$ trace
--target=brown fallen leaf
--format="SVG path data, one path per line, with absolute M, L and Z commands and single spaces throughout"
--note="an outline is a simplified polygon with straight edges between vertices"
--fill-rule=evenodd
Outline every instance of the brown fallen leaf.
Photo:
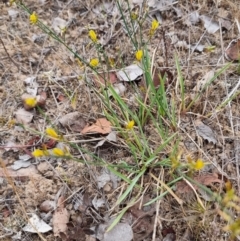
M 27 124 L 31 122 L 33 118 L 33 113 L 30 112 L 25 110 L 26 109 L 21 108 L 19 109 L 15 112 L 16 118 L 18 122 L 23 124 Z
M 140 241 L 143 240 L 148 237 L 152 233 L 154 228 L 155 212 L 156 211 L 154 205 L 151 205 L 146 207 L 142 206 L 150 200 L 149 196 L 145 196 L 141 205 L 141 201 L 140 201 L 136 203 L 131 207 L 130 207 L 125 216 L 126 220 L 129 220 L 134 234 L 134 240 Z
M 227 48 L 225 52 L 225 57 L 230 61 L 239 61 L 240 57 L 240 39 L 235 40 L 231 41 Z
M 165 227 L 162 229 L 163 241 L 175 241 L 176 239 L 176 235 L 174 229 L 171 227 Z
M 100 118 L 98 119 L 97 119 L 96 123 L 91 125 L 91 126 L 88 125 L 84 127 L 84 128 L 81 132 L 81 134 L 94 133 L 104 134 L 108 134 L 112 131 L 111 128 L 111 123 L 105 118 Z
M 216 139 L 214 134 L 211 128 L 203 123 L 201 120 L 197 119 L 195 122 L 196 130 L 197 130 L 197 134 L 203 138 L 203 139 L 208 140 L 209 144 L 210 142 L 214 142 L 212 143 L 215 144 L 217 143 L 217 139 Z
M 218 175 L 215 173 L 211 174 L 208 174 L 200 175 L 193 177 L 193 180 L 202 185 L 207 186 L 208 186 L 214 183 L 221 183 L 224 181 L 220 179 L 219 179 Z M 185 194 L 191 192 L 193 192 L 192 188 L 184 181 L 179 181 L 176 186 L 177 192 L 179 194 Z M 200 187 L 194 184 L 192 184 L 196 191 L 197 190 L 200 188 Z
M 115 72 L 111 72 L 107 73 L 101 73 L 101 75 L 94 76 L 93 79 L 94 82 L 97 87 L 103 86 L 107 86 L 109 84 L 113 84 L 117 82 L 117 77 Z M 106 82 L 105 80 L 106 78 Z
M 64 206 L 64 202 L 65 198 L 62 196 L 58 199 L 57 208 L 53 215 L 53 222 L 52 220 L 54 236 L 56 236 L 61 237 L 60 233 L 67 235 L 68 228 L 67 225 L 68 221 L 69 223 L 69 218 L 70 216 L 67 210 Z
M 155 88 L 158 89 L 160 85 L 160 75 L 162 79 L 163 78 L 165 77 L 163 76 L 166 76 L 165 83 L 164 82 L 165 88 L 173 82 L 173 75 L 169 70 L 165 69 L 166 70 L 160 70 L 156 69 L 152 72 L 154 73 L 153 79 L 153 83 Z
M 73 112 L 71 112 L 63 116 L 59 119 L 59 121 L 63 127 L 67 128 L 75 132 L 81 132 L 86 125 L 86 121 L 82 118 L 81 113 L 80 113 L 77 111 Z

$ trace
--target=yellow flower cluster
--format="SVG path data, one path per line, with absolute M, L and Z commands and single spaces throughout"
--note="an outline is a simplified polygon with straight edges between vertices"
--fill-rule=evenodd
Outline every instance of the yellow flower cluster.
M 36 158 L 47 156 L 51 155 L 50 154 L 49 151 L 46 150 L 36 149 L 32 152 L 32 156 Z M 61 157 L 68 156 L 69 156 L 69 152 L 66 152 L 59 148 L 55 148 L 52 150 L 52 154 L 55 156 Z
M 29 19 L 31 24 L 36 24 L 38 21 L 38 15 L 34 12 L 30 15 Z

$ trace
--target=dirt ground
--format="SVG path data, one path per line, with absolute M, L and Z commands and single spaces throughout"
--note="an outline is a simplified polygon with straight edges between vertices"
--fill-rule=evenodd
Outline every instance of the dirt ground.
M 121 239 L 115 232 L 106 237 L 104 232 L 117 214 L 129 204 L 131 197 L 138 193 L 135 189 L 120 206 L 115 204 L 127 186 L 126 182 L 118 178 L 104 167 L 94 164 L 92 153 L 110 163 L 132 163 L 132 156 L 120 137 L 116 143 L 107 143 L 95 148 L 105 135 L 83 135 L 79 133 L 87 123 L 92 123 L 105 115 L 103 105 L 93 88 L 98 91 L 98 87 L 90 85 L 94 80 L 92 71 L 79 65 L 74 56 L 66 47 L 48 36 L 37 26 L 29 23 L 29 15 L 14 3 L 11 7 L 7 1 L 0 1 L 0 156 L 0 240 L 74 240 L 101 241 L 112 240 L 128 241 L 127 233 L 132 231 L 135 241 L 161 241 L 230 240 L 230 234 L 222 229 L 228 224 L 219 214 L 217 202 L 210 200 L 205 191 L 198 189 L 197 195 L 182 182 L 172 190 L 183 202 L 182 206 L 170 193 L 148 206 L 138 208 L 156 196 L 150 173 L 154 174 L 166 183 L 171 179 L 168 171 L 158 167 L 145 174 L 141 180 L 144 191 L 139 202 L 132 206 L 124 215 L 118 228 Z M 150 53 L 154 55 L 154 65 L 159 71 L 168 70 L 170 80 L 166 89 L 170 94 L 174 92 L 178 83 L 176 66 L 174 56 L 178 57 L 185 82 L 186 94 L 186 103 L 198 91 L 207 75 L 215 74 L 229 62 L 224 55 L 231 41 L 238 38 L 240 34 L 240 0 L 189 0 L 169 1 L 169 6 L 161 5 L 162 1 L 149 1 L 142 5 L 143 1 L 131 0 L 129 6 L 133 12 L 145 11 L 144 7 L 148 6 L 148 15 L 143 26 L 143 35 L 147 33 L 153 17 L 161 23 L 149 46 Z M 203 158 L 208 164 L 201 173 L 204 179 L 201 183 L 220 193 L 224 190 L 223 180 L 229 180 L 233 185 L 236 195 L 240 196 L 239 162 L 240 158 L 240 100 L 239 95 L 222 108 L 218 109 L 219 105 L 233 92 L 239 91 L 240 73 L 239 63 L 236 61 L 207 88 L 195 105 L 186 113 L 180 113 L 177 129 L 180 137 L 179 145 L 184 153 L 190 153 L 192 158 Z M 50 0 L 23 0 L 24 4 L 32 11 L 36 12 L 43 23 L 53 28 L 64 39 L 66 44 L 88 61 L 97 56 L 96 50 L 89 40 L 88 29 L 94 29 L 109 58 L 114 59 L 113 71 L 121 69 L 123 60 L 125 67 L 135 62 L 134 49 L 126 33 L 116 1 Z M 81 149 L 70 149 L 71 154 L 83 161 L 78 162 L 65 158 L 46 157 L 38 159 L 31 158 L 31 151 L 43 144 L 48 148 L 61 147 L 61 143 L 52 142 L 44 138 L 42 134 L 50 122 L 69 142 L 77 144 Z M 43 112 L 34 109 L 22 114 L 23 106 L 22 96 L 26 93 L 46 96 Z M 36 215 L 53 229 L 46 232 L 26 231 L 26 226 L 32 214 Z M 146 130 L 153 149 L 161 143 L 150 123 Z M 131 109 L 137 108 L 136 103 L 130 102 L 133 90 L 128 83 L 123 83 L 127 88 L 124 98 Z M 69 128 L 61 124 L 61 118 L 70 113 L 75 113 L 75 123 Z M 55 231 L 62 228 L 57 220 L 68 220 L 65 232 Z M 210 128 L 214 134 L 201 134 L 201 126 Z M 166 158 L 171 152 L 170 148 L 168 153 L 160 153 L 158 158 Z M 124 13 L 128 14 L 126 1 L 119 1 L 124 7 Z M 60 24 L 67 25 L 66 33 L 59 28 Z M 239 214 L 231 208 L 232 215 L 237 219 Z M 88 150 L 89 154 L 82 153 L 82 149 Z M 196 121 L 198 117 L 202 118 L 200 123 Z M 130 227 L 130 231 L 125 230 Z

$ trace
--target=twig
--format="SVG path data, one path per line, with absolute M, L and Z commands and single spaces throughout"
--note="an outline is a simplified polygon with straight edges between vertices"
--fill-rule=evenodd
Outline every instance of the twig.
M 21 70 L 24 74 L 28 74 L 31 73 L 27 70 L 23 68 L 20 68 L 18 63 L 15 62 L 15 61 L 10 55 L 7 50 L 3 41 L 1 37 L 0 36 L 0 40 L 5 51 L 8 57 L 11 61 L 18 69 L 19 70 Z

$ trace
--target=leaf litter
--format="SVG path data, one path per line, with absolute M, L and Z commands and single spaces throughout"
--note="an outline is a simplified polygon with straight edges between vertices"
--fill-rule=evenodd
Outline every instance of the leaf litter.
M 77 76 L 86 75 L 77 69 L 74 63 L 74 58 L 70 58 L 68 53 L 44 36 L 40 36 L 37 28 L 31 26 L 31 35 L 27 36 L 26 30 L 26 24 L 21 22 L 23 18 L 21 11 L 15 17 L 13 11 L 11 17 L 7 19 L 7 26 L 2 25 L 4 40 L 15 38 L 14 41 L 7 42 L 7 48 L 21 66 L 31 70 L 31 75 L 25 77 L 30 79 L 25 83 L 18 78 L 5 53 L 0 50 L 3 57 L 0 67 L 4 69 L 2 77 L 2 84 L 7 91 L 8 97 L 6 101 L 0 92 L 3 103 L 1 109 L 2 116 L 9 119 L 13 113 L 24 106 L 19 98 L 24 92 L 36 97 L 42 90 L 46 91 L 48 97 L 44 108 L 54 125 L 60 123 L 60 130 L 65 134 L 69 131 L 78 138 L 86 125 L 86 121 L 81 122 L 82 116 L 93 116 L 97 121 L 102 112 L 98 105 L 99 99 L 93 97 L 88 88 L 71 78 L 63 77 L 67 76 L 71 77 L 73 72 Z M 189 7 L 182 8 L 178 1 L 148 1 L 150 9 L 150 18 L 146 20 L 149 24 L 152 18 L 161 20 L 161 26 L 167 33 L 161 31 L 152 42 L 154 47 L 160 44 L 153 64 L 158 66 L 161 70 L 165 68 L 170 69 L 174 79 L 176 75 L 172 60 L 173 51 L 179 42 L 177 51 L 181 62 L 183 74 L 187 76 L 185 81 L 186 87 L 186 95 L 191 92 L 195 85 L 193 73 L 200 72 L 203 76 L 207 73 L 219 66 L 218 61 L 222 55 L 221 50 L 223 43 L 224 47 L 234 38 L 238 38 L 234 22 L 234 17 L 221 14 L 219 10 L 224 9 L 233 15 L 233 5 L 226 6 L 222 1 L 217 8 L 211 0 L 207 6 L 195 3 Z M 80 236 L 84 241 L 89 234 L 94 237 L 96 224 L 107 224 L 99 216 L 104 217 L 116 200 L 118 193 L 117 186 L 124 181 L 115 180 L 113 193 L 105 192 L 104 187 L 109 183 L 113 184 L 110 174 L 106 175 L 98 168 L 92 167 L 88 169 L 81 164 L 73 164 L 68 160 L 61 158 L 48 160 L 54 171 L 48 181 L 44 176 L 48 168 L 36 169 L 34 164 L 16 171 L 7 169 L 8 175 L 18 182 L 21 177 L 32 179 L 36 177 L 35 185 L 21 185 L 26 188 L 25 193 L 28 199 L 21 197 L 29 213 L 32 213 L 32 208 L 37 207 L 45 200 L 52 200 L 52 196 L 56 193 L 56 189 L 63 184 L 69 185 L 74 191 L 82 188 L 85 192 L 83 196 L 86 200 L 71 210 L 71 205 L 75 204 L 70 198 L 64 207 L 69 211 L 70 219 L 74 224 L 72 229 L 67 225 L 66 236 L 77 241 Z M 69 1 L 67 6 L 61 1 L 41 1 L 41 9 L 36 3 L 33 7 L 47 23 L 51 24 L 56 16 L 61 19 L 53 28 L 61 35 L 67 25 L 66 38 L 67 43 L 71 38 L 71 47 L 80 51 L 88 58 L 93 56 L 92 50 L 86 44 L 86 30 L 89 26 L 95 29 L 100 37 L 100 43 L 110 43 L 104 46 L 109 53 L 115 42 L 121 49 L 121 53 L 117 54 L 126 61 L 125 66 L 132 66 L 132 58 L 126 58 L 133 50 L 127 46 L 128 41 L 122 41 L 121 35 L 111 35 L 117 22 L 121 20 L 114 2 L 105 4 L 91 1 L 81 4 L 77 1 Z M 96 152 L 102 155 L 103 150 L 107 162 L 125 163 L 132 163 L 132 159 L 125 150 L 118 150 L 103 144 L 114 139 L 107 140 L 107 136 L 113 132 L 114 127 L 110 125 L 109 132 L 105 133 L 105 129 L 94 123 L 91 129 L 87 129 L 86 134 L 106 135 L 100 143 Z M 186 230 L 187 225 L 197 233 L 197 228 L 190 223 L 174 221 L 177 216 L 182 218 L 182 213 L 176 211 L 178 207 L 172 204 L 171 200 L 164 197 L 159 210 L 161 217 L 171 220 L 176 226 L 176 236 L 180 239 L 182 230 Z M 149 235 L 145 240 L 151 240 L 154 213 L 146 215 L 138 208 L 141 212 L 131 209 L 132 214 L 136 216 L 136 224 L 132 227 L 124 224 L 130 239 L 132 233 L 138 233 L 140 241 L 143 230 L 149 230 Z M 12 135 L 17 137 L 13 144 L 3 156 L 11 159 L 7 168 L 11 167 L 16 159 L 11 157 L 14 147 L 22 143 L 27 143 L 26 138 L 31 141 L 31 133 L 21 130 L 19 125 L 12 130 L 0 132 L 1 138 L 5 144 L 7 138 Z M 130 88 L 125 87 L 129 84 L 124 82 L 134 81 L 142 78 L 141 71 L 130 70 L 128 75 L 123 67 L 116 83 L 110 83 L 119 96 L 129 97 Z M 35 110 L 16 114 L 16 121 L 39 131 L 44 130 L 46 120 Z M 210 142 L 217 144 L 217 139 L 214 134 L 219 130 L 212 129 L 202 122 L 196 124 L 198 135 Z M 200 147 L 211 160 L 218 158 L 219 147 L 206 145 L 204 142 Z M 78 90 L 75 105 L 78 114 L 74 114 L 73 106 L 68 105 L 68 99 L 64 89 L 68 91 Z M 213 173 L 211 178 L 204 174 L 205 181 L 197 177 L 193 177 L 197 181 L 207 186 L 221 183 Z M 74 220 L 76 212 L 81 212 L 81 219 L 88 218 L 92 208 L 96 211 L 90 214 L 94 217 L 88 227 Z M 229 126 L 229 117 L 222 113 L 218 113 L 224 134 L 228 136 Z M 226 54 L 235 62 L 238 58 L 238 49 L 235 41 L 231 47 L 226 49 Z M 119 235 L 114 233 L 108 237 L 103 229 L 101 241 L 105 238 L 121 240 L 120 235 L 124 236 L 124 228 L 118 227 L 122 230 Z M 167 240 L 171 233 L 161 238 L 162 224 L 170 224 L 163 219 L 157 228 L 157 240 Z M 54 82 L 43 78 L 43 71 L 52 71 L 58 81 Z M 221 90 L 213 90 L 212 96 L 210 92 L 211 103 L 217 100 L 214 96 L 225 97 Z M 232 176 L 237 177 L 234 161 L 222 166 L 228 166 Z M 47 143 L 42 136 L 37 140 L 33 141 L 32 146 L 37 145 L 41 147 Z M 196 234 L 199 240 L 204 240 L 206 236 L 212 237 L 206 232 L 209 228 Z M 131 1 L 130 5 L 133 10 L 140 8 L 143 1 Z M 216 45 L 216 51 L 208 55 L 206 51 L 207 46 L 212 44 Z M 237 72 L 233 72 L 226 84 L 231 87 Z M 238 109 L 232 101 L 233 113 L 233 123 L 238 114 Z M 1 20 L 5 21 L 5 15 L 9 14 L 7 5 L 1 5 L 4 11 Z M 170 31 L 177 35 L 177 44 L 171 43 Z M 196 133 L 190 132 L 193 128 L 192 123 L 188 121 L 190 137 L 194 139 Z M 44 54 L 43 44 L 54 50 L 47 55 Z M 149 137 L 149 145 L 153 142 L 158 142 L 154 137 L 154 130 Z M 117 17 L 109 25 L 105 15 Z M 89 177 L 93 172 L 102 178 L 91 180 Z M 13 22 L 18 22 L 21 32 L 12 26 Z M 203 81 L 196 91 L 200 91 L 207 78 L 203 77 Z M 231 151 L 231 137 L 225 146 Z M 213 9 L 218 11 L 213 19 L 210 13 Z M 181 188 L 186 192 L 182 195 L 192 191 L 187 189 L 185 184 Z M 65 172 L 64 176 L 56 171 L 59 167 Z M 219 19 L 223 28 L 223 33 L 220 37 L 220 32 Z M 13 197 L 6 190 L 3 197 Z M 175 90 L 171 87 L 165 91 L 169 94 Z M 0 168 L 0 174 L 6 179 L 4 170 Z M 213 241 L 225 234 L 219 232 L 219 236 L 215 235 Z M 231 21 L 224 27 L 223 19 Z M 89 226 L 94 232 L 85 233 Z M 53 56 L 53 52 L 61 55 L 60 58 Z M 1 128 L 8 125 L 1 121 Z M 110 55 L 116 56 L 115 48 Z M 147 173 L 142 183 L 147 182 Z M 190 48 L 192 56 L 187 55 Z M 15 212 L 19 206 L 16 201 Z M 91 9 L 95 9 L 96 13 L 92 14 Z M 150 194 L 155 195 L 153 191 L 149 189 Z M 47 182 L 54 180 L 54 185 Z M 22 35 L 26 36 L 23 43 Z M 68 19 L 74 16 L 72 22 Z M 151 124 L 145 128 L 151 129 Z M 200 193 L 200 188 L 194 186 Z M 18 153 L 20 148 L 15 148 Z M 72 194 L 74 199 L 77 194 Z M 46 147 L 50 150 L 54 147 Z M 145 220 L 142 225 L 141 219 Z M 125 220 L 120 221 L 121 225 Z M 235 2 L 236 7 L 239 2 Z M 191 28 L 186 28 L 187 24 Z M 164 41 L 167 47 L 164 47 Z M 31 118 L 27 118 L 30 114 Z M 87 127 L 91 127 L 90 123 Z M 188 151 L 192 151 L 191 147 Z M 11 220 L 13 224 L 15 220 Z

